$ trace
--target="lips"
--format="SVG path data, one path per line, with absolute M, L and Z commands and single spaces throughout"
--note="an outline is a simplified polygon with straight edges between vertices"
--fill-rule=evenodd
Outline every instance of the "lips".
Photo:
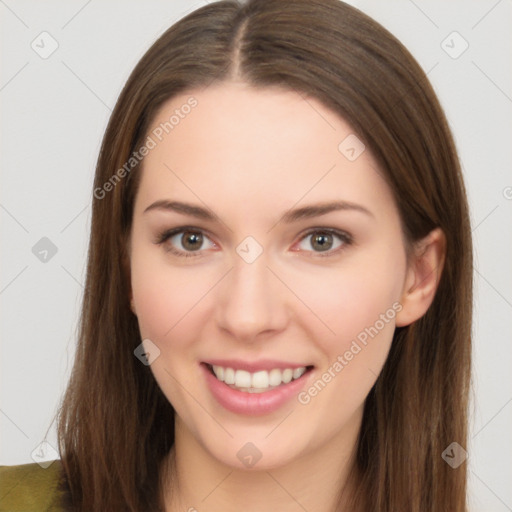
M 272 360 L 268 360 L 256 362 L 246 362 L 238 360 L 212 360 L 201 364 L 208 388 L 213 396 L 219 404 L 230 411 L 238 414 L 253 415 L 267 414 L 278 409 L 304 388 L 311 375 L 313 366 Z

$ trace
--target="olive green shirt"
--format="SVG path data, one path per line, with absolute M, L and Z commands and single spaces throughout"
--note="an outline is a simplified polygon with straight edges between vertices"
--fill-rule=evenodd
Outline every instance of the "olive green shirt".
M 60 487 L 62 472 L 61 460 L 55 460 L 45 469 L 36 463 L 10 466 L 0 466 L 0 512 L 61 512 L 65 510 L 61 503 L 64 492 Z

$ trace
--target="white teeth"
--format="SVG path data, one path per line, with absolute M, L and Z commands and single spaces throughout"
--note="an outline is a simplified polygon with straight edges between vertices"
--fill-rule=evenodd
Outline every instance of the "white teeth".
M 282 381 L 282 377 L 281 370 L 277 369 L 274 369 L 269 372 L 269 384 L 272 386 L 276 386 L 280 385 Z
M 282 374 L 282 381 L 285 383 L 289 383 L 292 379 L 293 375 L 293 371 L 290 369 L 285 369 Z
M 224 369 L 224 382 L 227 384 L 234 384 L 235 382 L 235 371 L 231 368 L 228 368 Z M 218 374 L 217 377 L 220 380 L 222 380 Z
M 306 370 L 304 367 L 300 367 L 302 368 L 297 368 L 293 370 L 293 379 L 297 379 L 298 378 L 304 374 Z
M 269 373 L 266 371 L 259 371 L 253 374 L 252 373 L 252 377 L 251 381 L 252 387 L 257 388 L 263 389 L 269 387 Z M 238 382 L 237 385 L 238 387 Z
M 224 381 L 224 368 L 219 366 L 213 366 L 213 370 L 219 380 Z
M 235 370 L 232 368 L 226 368 L 215 365 L 211 367 L 217 379 L 229 385 L 242 391 L 253 393 L 261 392 L 278 386 L 283 383 L 286 384 L 301 377 L 306 371 L 306 367 L 301 367 L 293 369 L 289 368 L 283 370 L 279 369 L 273 369 L 269 371 L 262 370 L 253 373 L 243 370 Z
M 249 372 L 242 370 L 236 370 L 235 375 L 235 383 L 234 383 L 236 387 L 251 387 L 251 375 Z

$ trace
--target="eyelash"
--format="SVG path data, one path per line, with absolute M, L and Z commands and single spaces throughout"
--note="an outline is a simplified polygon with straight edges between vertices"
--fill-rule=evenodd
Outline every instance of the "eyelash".
M 299 243 L 308 237 L 314 234 L 326 234 L 335 236 L 339 238 L 344 245 L 333 250 L 321 251 L 305 251 L 315 253 L 315 257 L 330 257 L 342 251 L 348 246 L 352 245 L 354 241 L 352 236 L 346 232 L 331 228 L 313 228 L 309 230 L 300 238 Z M 199 233 L 208 238 L 208 235 L 201 229 L 190 226 L 183 226 L 181 227 L 164 231 L 158 235 L 154 243 L 158 245 L 162 245 L 169 239 L 178 234 L 190 231 L 194 233 Z M 179 257 L 202 257 L 201 251 L 181 251 L 171 246 L 165 248 L 165 250 Z

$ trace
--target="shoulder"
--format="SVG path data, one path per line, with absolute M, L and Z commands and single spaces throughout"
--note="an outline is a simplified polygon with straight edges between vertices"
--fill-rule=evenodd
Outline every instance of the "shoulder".
M 63 478 L 61 460 L 54 460 L 46 469 L 35 463 L 11 466 L 0 466 L 0 512 L 58 512 L 63 510 L 61 505 L 62 495 L 61 485 Z

